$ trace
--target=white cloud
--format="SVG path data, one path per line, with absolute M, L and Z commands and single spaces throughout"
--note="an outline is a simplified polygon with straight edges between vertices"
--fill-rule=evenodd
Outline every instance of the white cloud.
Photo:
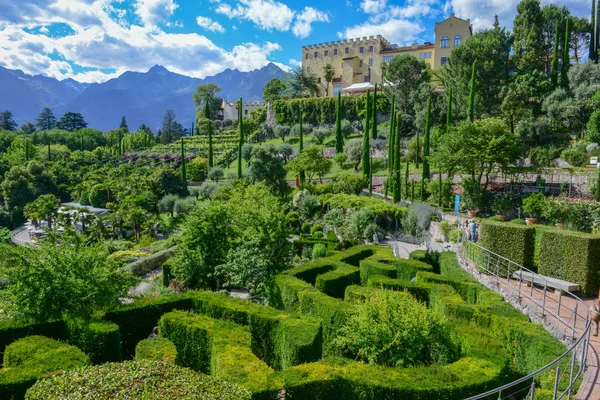
M 291 58 L 288 62 L 292 67 L 297 67 L 301 65 L 302 64 L 301 61 L 299 61 L 295 59 Z
M 387 12 L 388 17 L 397 18 L 412 18 L 424 16 L 431 16 L 441 14 L 439 0 L 407 0 L 403 6 L 391 6 Z
M 72 80 L 73 79 L 82 83 L 98 83 L 105 82 L 111 79 L 119 77 L 124 71 L 120 71 L 113 73 L 105 73 L 101 71 L 86 71 L 88 72 L 79 73 L 72 76 Z
M 288 31 L 295 14 L 287 5 L 273 0 L 240 0 L 239 4 L 234 8 L 228 4 L 224 3 L 221 4 L 214 10 L 218 13 L 223 14 L 231 18 L 236 18 L 249 20 L 261 28 L 268 31 L 276 30 L 283 31 Z
M 294 24 L 292 30 L 295 36 L 300 38 L 304 38 L 308 37 L 311 32 L 312 27 L 310 25 L 314 22 L 329 22 L 329 17 L 327 13 L 318 10 L 311 7 L 305 7 L 303 11 L 297 16 Z
M 274 62 L 272 63 L 276 65 L 280 68 L 285 72 L 287 73 L 293 70 L 294 69 L 289 66 L 278 62 Z
M 218 22 L 211 19 L 207 17 L 202 16 L 198 16 L 196 19 L 198 25 L 203 28 L 210 31 L 215 32 L 223 33 L 225 30 L 222 25 Z
M 178 7 L 174 0 L 138 0 L 135 4 L 135 11 L 144 25 L 147 26 L 152 27 L 168 22 L 171 16 Z
M 376 14 L 384 11 L 386 7 L 387 3 L 387 0 L 363 0 L 360 5 L 362 10 L 366 13 L 371 14 Z
M 393 18 L 381 23 L 367 22 L 346 28 L 344 32 L 337 33 L 340 38 L 356 38 L 380 34 L 393 43 L 405 44 L 409 44 L 414 42 L 418 39 L 418 35 L 425 30 L 420 24 L 406 20 Z

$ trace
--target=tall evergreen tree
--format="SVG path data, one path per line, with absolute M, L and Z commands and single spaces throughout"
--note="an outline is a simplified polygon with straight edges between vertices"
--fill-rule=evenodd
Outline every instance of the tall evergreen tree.
M 73 132 L 81 129 L 87 127 L 87 123 L 82 115 L 82 114 L 74 112 L 66 112 L 57 123 L 57 127 L 60 129 L 67 130 Z
M 118 133 L 118 145 L 119 155 L 122 155 L 123 153 L 123 149 L 122 147 L 123 143 L 122 132 L 119 128 Z
M 51 155 L 50 142 L 47 131 L 45 134 L 45 140 L 47 147 L 47 157 L 48 161 L 51 161 Z
M 550 74 L 552 87 L 556 89 L 558 82 L 558 70 L 559 48 L 559 22 L 557 21 L 556 23 L 554 44 L 552 61 L 551 64 L 551 70 Z
M 209 106 L 209 101 L 205 102 L 204 113 L 204 117 L 212 121 L 213 119 L 211 115 L 210 109 Z
M 571 28 L 570 19 L 567 16 L 565 24 L 565 34 L 563 48 L 563 56 L 561 72 L 561 81 L 560 83 L 563 88 L 568 89 L 569 87 L 568 75 L 568 71 L 570 67 L 570 33 Z
M 396 203 L 401 200 L 401 182 L 402 178 L 401 167 L 401 159 L 400 154 L 401 150 L 400 131 L 399 133 L 401 123 L 400 118 L 400 114 L 396 118 L 397 120 L 395 125 L 396 125 L 397 132 L 394 136 L 394 169 L 393 202 Z
M 376 140 L 377 138 L 377 121 L 376 117 L 377 113 L 377 107 L 376 103 L 377 95 L 377 83 L 375 83 L 374 94 L 373 92 L 372 103 L 372 111 L 371 109 L 373 121 L 372 122 L 372 139 Z
M 336 153 L 343 153 L 343 138 L 341 126 L 341 116 L 342 112 L 341 99 L 341 90 L 338 94 L 337 98 L 336 117 L 336 122 L 335 133 L 336 141 L 335 145 L 336 149 Z
M 239 121 L 238 125 L 239 131 L 238 155 L 237 166 L 237 173 L 238 179 L 242 179 L 242 148 L 244 143 L 243 124 L 243 101 L 240 97 L 239 104 L 238 115 Z
M 9 131 L 16 131 L 18 126 L 14 119 L 12 113 L 8 110 L 6 110 L 0 113 L 0 129 L 1 129 Z
M 371 103 L 370 92 L 371 91 L 367 90 L 366 98 L 365 111 L 365 127 L 363 135 L 362 161 L 362 168 L 363 176 L 370 177 L 370 142 L 369 138 L 370 130 L 370 118 L 371 120 L 370 109 Z
M 513 60 L 516 67 L 521 70 L 534 69 L 545 72 L 546 64 L 545 56 L 547 49 L 543 34 L 544 19 L 540 4 L 540 0 L 522 0 L 517 7 L 517 13 L 513 25 L 513 35 L 514 39 L 513 48 Z
M 474 120 L 475 95 L 476 77 L 476 61 L 477 60 L 473 61 L 471 77 L 470 86 L 470 91 L 468 109 L 468 115 L 469 121 L 473 122 Z
M 392 97 L 392 103 L 390 115 L 390 130 L 388 140 L 388 181 L 385 187 L 385 197 L 388 198 L 388 188 L 392 188 L 392 193 L 393 195 L 394 177 L 394 165 L 395 149 L 394 145 L 395 127 L 396 122 L 395 99 L 395 94 Z
M 192 123 L 190 132 L 190 136 L 194 136 L 195 134 L 195 124 L 193 120 Z
M 425 183 L 430 177 L 430 166 L 429 162 L 430 150 L 430 141 L 431 119 L 431 97 L 429 97 L 427 104 L 427 108 L 426 121 L 423 144 L 423 163 L 421 185 L 421 200 L 424 200 L 424 187 Z
M 407 160 L 405 170 L 405 197 L 408 198 L 409 196 L 409 164 L 410 164 Z
M 184 139 L 182 136 L 181 141 L 181 177 L 183 192 L 184 196 L 188 192 L 187 187 L 187 176 L 186 167 L 185 150 Z
M 208 164 L 210 169 L 214 166 L 213 147 L 213 136 L 212 138 L 213 130 L 211 125 L 208 130 Z
M 120 124 L 120 129 L 124 129 L 126 131 L 124 132 L 129 132 L 128 126 L 127 123 L 125 115 L 124 117 L 123 115 Z
M 301 106 L 300 105 L 299 114 L 299 154 L 302 153 L 303 149 L 303 111 Z M 304 171 L 300 171 L 300 182 L 303 183 L 305 182 L 305 175 Z
M 452 106 L 453 94 L 453 90 L 451 87 L 449 90 L 446 117 L 446 132 L 448 132 L 450 128 L 452 119 Z
M 57 120 L 50 108 L 44 108 L 40 114 L 36 119 L 36 125 L 39 130 L 49 130 L 53 129 L 56 125 Z
M 596 62 L 598 57 L 596 35 L 598 28 L 596 25 L 596 17 L 597 13 L 596 4 L 596 0 L 592 0 L 591 19 L 590 44 L 589 42 L 589 60 Z
M 415 164 L 416 168 L 419 168 L 420 148 L 420 137 L 419 132 L 417 129 L 416 136 L 416 145 L 415 160 Z

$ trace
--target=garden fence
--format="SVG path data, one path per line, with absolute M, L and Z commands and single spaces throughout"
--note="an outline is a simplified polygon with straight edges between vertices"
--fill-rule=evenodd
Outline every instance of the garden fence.
M 501 293 L 506 300 L 517 306 L 528 305 L 528 315 L 535 321 L 550 327 L 555 337 L 560 339 L 569 347 L 561 356 L 536 371 L 513 382 L 469 398 L 468 400 L 485 399 L 535 399 L 541 378 L 553 374 L 554 382 L 551 391 L 553 400 L 562 399 L 570 399 L 580 385 L 587 366 L 587 356 L 592 322 L 588 305 L 573 293 L 558 290 L 551 296 L 552 285 L 547 278 L 532 271 L 482 247 L 475 243 L 468 242 L 464 234 L 457 253 L 460 263 L 467 266 L 470 273 L 487 286 Z M 530 280 L 535 281 L 530 286 L 526 283 Z M 549 387 L 545 387 L 544 391 L 547 395 Z M 527 277 L 527 281 L 516 277 Z

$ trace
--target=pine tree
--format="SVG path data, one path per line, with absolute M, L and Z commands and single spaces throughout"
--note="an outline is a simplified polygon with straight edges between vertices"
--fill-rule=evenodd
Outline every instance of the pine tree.
M 377 138 L 377 122 L 376 118 L 377 112 L 376 100 L 377 94 L 377 83 L 375 83 L 374 94 L 373 92 L 372 103 L 372 111 L 371 109 L 373 121 L 372 122 L 372 139 L 376 140 Z
M 592 0 L 591 25 L 590 39 L 589 50 L 589 59 L 596 62 L 598 54 L 597 49 L 596 32 L 598 28 L 596 26 L 596 16 L 597 12 L 596 7 L 596 0 Z
M 123 129 L 126 131 L 124 132 L 129 132 L 128 126 L 127 124 L 126 117 L 124 116 L 122 116 L 119 129 Z
M 185 150 L 184 143 L 184 139 L 182 136 L 181 141 L 181 178 L 183 190 L 183 194 L 187 194 L 187 178 L 186 167 Z
M 336 141 L 335 145 L 336 149 L 336 153 L 343 153 L 343 138 L 341 126 L 341 116 L 342 112 L 341 103 L 341 90 L 338 94 L 336 112 L 336 122 L 335 133 Z
M 363 135 L 362 161 L 362 168 L 363 176 L 370 177 L 370 142 L 369 138 L 370 124 L 370 92 L 371 91 L 367 90 L 366 101 L 365 110 L 366 108 L 365 129 Z
M 44 108 L 40 114 L 36 119 L 36 125 L 39 130 L 49 130 L 53 129 L 56 125 L 57 120 L 50 108 Z
M 468 115 L 469 121 L 473 122 L 474 120 L 475 93 L 476 75 L 476 59 L 473 63 L 472 68 L 472 72 L 470 84 L 470 91 L 468 109 Z
M 570 23 L 570 18 L 567 17 L 565 24 L 565 34 L 563 48 L 563 56 L 561 72 L 561 85 L 564 89 L 568 89 L 569 85 L 568 76 L 568 71 L 570 67 L 570 28 L 571 30 Z
M 393 202 L 398 203 L 401 199 L 401 181 L 402 177 L 401 170 L 401 165 L 400 148 L 401 144 L 399 131 L 400 127 L 400 115 L 397 116 L 396 127 L 397 131 L 394 137 L 394 175 L 393 198 Z
M 553 88 L 556 88 L 558 83 L 558 69 L 559 47 L 559 23 L 557 20 L 555 30 L 555 38 L 554 43 L 553 56 L 551 66 L 551 70 L 550 74 L 551 78 L 551 83 Z
M 392 97 L 392 103 L 390 121 L 390 129 L 388 141 L 388 179 L 387 184 L 385 188 L 385 197 L 388 198 L 388 189 L 392 187 L 392 192 L 393 194 L 394 178 L 394 165 L 395 149 L 394 145 L 395 125 L 396 114 L 395 109 L 395 94 Z
M 239 103 L 238 115 L 239 121 L 238 125 L 239 131 L 238 157 L 237 170 L 238 179 L 242 179 L 242 148 L 244 143 L 243 124 L 243 102 L 241 97 Z

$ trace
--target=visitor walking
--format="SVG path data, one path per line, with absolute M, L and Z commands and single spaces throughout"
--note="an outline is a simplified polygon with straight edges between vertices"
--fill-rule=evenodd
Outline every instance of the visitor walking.
M 152 331 L 152 332 L 148 337 L 148 339 L 153 339 L 158 337 L 158 326 L 155 326 Z
M 476 242 L 477 240 L 477 225 L 474 220 L 471 220 L 468 226 L 470 239 L 472 242 Z

